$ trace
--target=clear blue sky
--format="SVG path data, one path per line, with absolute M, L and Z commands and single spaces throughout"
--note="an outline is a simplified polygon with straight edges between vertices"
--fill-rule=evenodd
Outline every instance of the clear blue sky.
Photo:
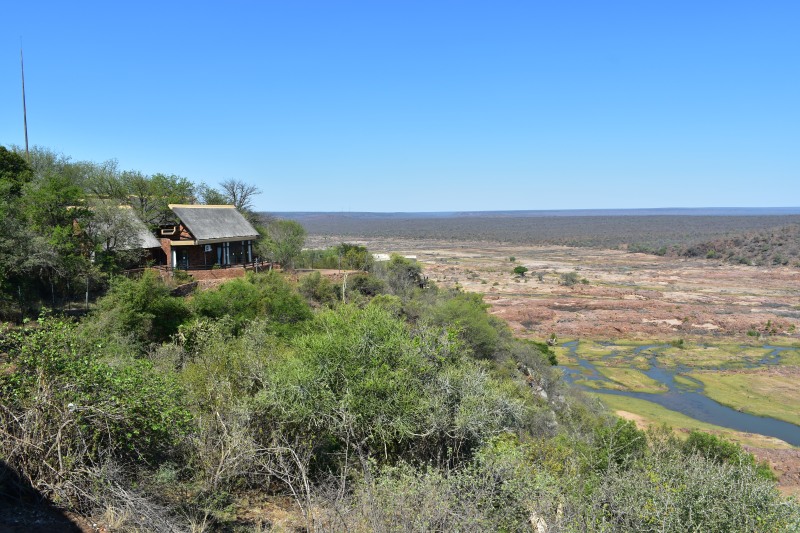
M 117 159 L 122 169 L 172 173 L 212 184 L 230 177 L 257 183 L 264 192 L 256 204 L 263 210 L 405 211 L 724 206 L 798 206 L 800 193 L 800 1 L 665 1 L 508 2 L 418 1 L 51 2 L 4 2 L 0 40 L 0 144 L 23 144 L 19 64 L 20 37 L 24 45 L 30 143 L 45 146 L 80 160 Z

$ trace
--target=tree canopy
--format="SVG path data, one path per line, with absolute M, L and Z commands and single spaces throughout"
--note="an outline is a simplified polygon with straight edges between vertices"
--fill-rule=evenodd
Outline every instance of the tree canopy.
M 263 228 L 262 238 L 258 245 L 258 254 L 277 262 L 284 268 L 290 269 L 294 268 L 294 260 L 299 257 L 305 242 L 306 232 L 301 224 L 292 220 L 275 219 L 268 222 Z

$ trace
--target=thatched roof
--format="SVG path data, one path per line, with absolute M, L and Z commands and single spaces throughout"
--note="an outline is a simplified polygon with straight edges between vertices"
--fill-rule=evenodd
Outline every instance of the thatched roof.
M 182 205 L 170 204 L 170 208 L 199 243 L 224 240 L 249 240 L 256 239 L 259 235 L 255 229 L 233 205 Z

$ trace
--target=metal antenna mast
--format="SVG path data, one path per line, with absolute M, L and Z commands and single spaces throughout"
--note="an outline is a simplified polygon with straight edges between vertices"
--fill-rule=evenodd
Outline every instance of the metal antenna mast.
M 25 141 L 26 157 L 29 163 L 30 161 L 29 149 L 28 142 L 27 116 L 26 105 L 25 88 L 24 75 L 24 69 L 23 54 L 22 47 L 20 47 L 21 74 L 22 78 L 22 91 L 23 109 L 24 127 Z

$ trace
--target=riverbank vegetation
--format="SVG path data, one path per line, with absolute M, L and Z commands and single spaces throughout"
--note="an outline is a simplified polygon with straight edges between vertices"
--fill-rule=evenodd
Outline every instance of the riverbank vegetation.
M 703 422 L 673 410 L 668 409 L 656 403 L 641 399 L 600 393 L 589 393 L 594 394 L 610 409 L 621 414 L 628 419 L 637 421 L 637 425 L 645 427 L 655 427 L 666 426 L 671 428 L 678 434 L 685 435 L 693 431 L 700 431 L 718 436 L 747 447 L 774 449 L 792 449 L 792 446 L 778 439 L 757 434 L 737 431 L 732 429 Z

